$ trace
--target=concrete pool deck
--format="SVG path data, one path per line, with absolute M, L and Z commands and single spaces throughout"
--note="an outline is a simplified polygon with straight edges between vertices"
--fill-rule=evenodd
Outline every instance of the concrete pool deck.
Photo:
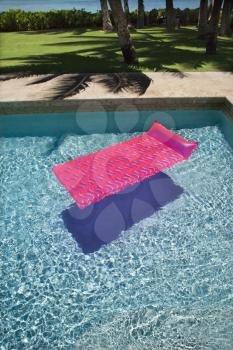
M 189 98 L 208 97 L 225 97 L 233 103 L 233 72 L 228 72 L 151 72 L 147 73 L 119 73 L 114 76 L 111 74 L 91 74 L 83 88 L 77 93 L 70 97 L 63 97 L 67 100 L 92 99 L 134 98 L 139 96 L 142 98 L 160 98 L 185 97 Z M 62 87 L 74 78 L 75 74 L 63 74 L 45 82 L 35 84 L 36 81 L 47 76 L 45 75 L 24 77 L 5 80 L 6 75 L 0 75 L 0 102 L 40 100 L 53 100 Z M 112 86 L 106 81 L 116 78 Z

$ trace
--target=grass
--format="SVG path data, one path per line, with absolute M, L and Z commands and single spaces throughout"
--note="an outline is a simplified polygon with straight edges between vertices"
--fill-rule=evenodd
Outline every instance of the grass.
M 35 73 L 61 73 L 88 72 L 92 73 L 130 71 L 169 71 L 173 72 L 192 71 L 233 71 L 233 38 L 218 38 L 218 51 L 217 55 L 209 56 L 205 54 L 205 43 L 197 39 L 197 33 L 196 28 L 192 27 L 183 28 L 171 34 L 167 33 L 165 28 L 159 27 L 151 27 L 141 30 L 136 30 L 132 35 L 136 48 L 139 59 L 139 65 L 136 67 L 128 67 L 122 61 L 121 51 L 119 49 L 118 40 L 115 33 L 107 34 L 100 30 L 87 30 L 28 32 L 21 32 L 1 33 L 0 39 L 1 47 L 1 59 L 0 61 L 1 73 L 29 71 Z

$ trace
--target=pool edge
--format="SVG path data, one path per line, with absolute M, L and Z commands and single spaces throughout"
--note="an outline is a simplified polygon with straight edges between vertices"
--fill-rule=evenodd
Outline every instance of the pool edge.
M 217 109 L 226 113 L 229 117 L 233 119 L 233 106 L 230 100 L 226 97 L 204 97 L 196 98 L 198 97 L 160 98 L 151 98 L 111 98 L 99 100 L 100 99 L 59 100 L 50 101 L 48 100 L 32 101 L 18 101 L 0 102 L 0 113 L 5 115 L 10 114 L 35 113 L 58 112 L 70 112 L 77 111 L 81 112 L 104 111 L 125 111 L 138 109 L 141 110 L 164 109 Z

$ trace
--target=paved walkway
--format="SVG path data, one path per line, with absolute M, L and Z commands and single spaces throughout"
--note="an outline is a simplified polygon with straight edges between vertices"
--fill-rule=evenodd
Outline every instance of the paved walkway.
M 181 73 L 160 72 L 156 73 L 127 73 L 99 75 L 81 75 L 67 74 L 53 77 L 53 79 L 48 80 L 46 79 L 52 75 L 33 76 L 15 79 L 5 80 L 5 76 L 0 76 L 0 101 L 16 101 L 50 99 L 62 98 L 75 99 L 83 99 L 94 98 L 99 99 L 106 98 L 129 97 L 163 97 L 226 97 L 233 102 L 233 73 L 223 72 L 207 72 L 203 73 L 199 72 Z M 41 78 L 44 78 L 48 81 L 40 82 Z M 67 91 L 69 96 L 67 98 Z

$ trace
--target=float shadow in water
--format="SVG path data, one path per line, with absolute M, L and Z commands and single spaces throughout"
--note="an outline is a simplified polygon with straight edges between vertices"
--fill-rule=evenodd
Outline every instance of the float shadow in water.
M 157 212 L 164 206 L 178 198 L 183 192 L 183 188 L 175 184 L 173 180 L 166 174 L 161 172 L 153 176 L 127 188 L 113 195 L 106 197 L 102 200 L 81 210 L 75 203 L 61 213 L 64 224 L 67 229 L 73 236 L 76 241 L 85 254 L 97 251 L 105 244 L 107 244 L 118 238 L 121 232 L 126 230 L 135 224 Z

